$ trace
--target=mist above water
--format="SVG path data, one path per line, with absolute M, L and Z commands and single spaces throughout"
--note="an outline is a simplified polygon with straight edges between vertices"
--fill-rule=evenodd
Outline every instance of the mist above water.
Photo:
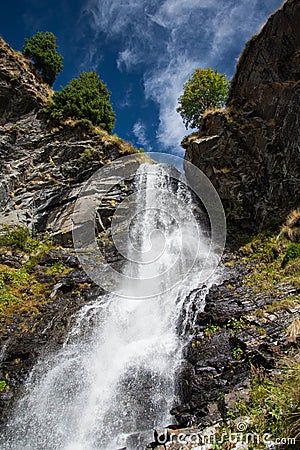
M 129 450 L 143 449 L 151 439 L 153 428 L 165 426 L 172 421 L 169 412 L 175 402 L 175 374 L 181 360 L 181 349 L 185 342 L 184 331 L 190 318 L 188 302 L 194 299 L 187 294 L 202 285 L 200 275 L 210 264 L 208 243 L 193 215 L 193 206 L 190 194 L 182 182 L 174 186 L 166 165 L 145 163 L 141 165 L 137 172 L 135 180 L 135 195 L 131 222 L 126 243 L 126 260 L 123 271 L 126 291 L 133 294 L 126 297 L 111 293 L 100 297 L 92 304 L 88 304 L 79 311 L 73 328 L 69 333 L 61 350 L 56 354 L 47 356 L 36 365 L 26 385 L 26 393 L 16 406 L 1 443 L 2 450 L 55 450 L 115 450 L 124 446 Z M 178 330 L 179 319 L 182 324 L 181 334 Z M 199 309 L 204 305 L 198 301 Z

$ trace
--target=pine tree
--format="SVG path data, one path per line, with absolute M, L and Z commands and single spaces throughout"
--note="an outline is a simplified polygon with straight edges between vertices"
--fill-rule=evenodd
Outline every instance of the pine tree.
M 68 118 L 77 119 L 88 119 L 91 123 L 100 127 L 109 132 L 113 130 L 115 122 L 115 115 L 110 102 L 110 94 L 104 82 L 100 80 L 97 72 L 82 72 L 79 77 L 71 80 L 67 86 L 63 87 L 60 92 L 55 92 L 50 103 L 45 107 L 45 111 L 52 120 L 60 121 Z
M 39 32 L 29 39 L 25 38 L 25 44 L 23 48 L 23 55 L 31 59 L 33 63 L 47 84 L 52 86 L 57 76 L 61 71 L 63 67 L 62 61 L 63 57 L 57 51 L 56 36 L 50 32 L 41 33 L 43 32 Z

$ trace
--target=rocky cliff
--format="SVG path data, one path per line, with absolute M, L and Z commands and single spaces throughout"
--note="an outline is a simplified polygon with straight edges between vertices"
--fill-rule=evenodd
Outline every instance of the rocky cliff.
M 41 108 L 51 93 L 30 63 L 1 40 L 0 83 L 1 124 L 0 129 L 0 208 L 0 224 L 5 227 L 22 225 L 26 228 L 5 228 L 0 235 L 0 326 L 1 348 L 0 391 L 1 418 L 5 421 L 13 400 L 21 392 L 23 383 L 33 365 L 44 351 L 55 350 L 61 345 L 78 309 L 103 292 L 83 271 L 72 248 L 71 237 L 71 217 L 75 200 L 82 185 L 95 171 L 121 156 L 135 152 L 130 145 L 83 121 L 69 121 L 53 129 L 45 119 Z M 299 354 L 300 315 L 299 244 L 290 242 L 286 236 L 298 236 L 299 210 L 287 223 L 288 231 L 277 235 L 266 234 L 253 239 L 240 233 L 237 237 L 239 250 L 224 257 L 223 281 L 209 290 L 203 312 L 197 303 L 205 287 L 193 292 L 194 303 L 190 308 L 196 315 L 187 331 L 192 338 L 184 350 L 184 361 L 177 377 L 177 402 L 172 411 L 179 427 L 194 425 L 201 427 L 217 423 L 227 424 L 246 414 L 256 433 L 259 422 L 275 423 L 277 407 L 271 410 L 269 401 L 255 405 L 259 418 L 250 415 L 248 403 L 252 395 L 250 384 L 254 369 L 261 378 L 271 374 L 272 380 L 267 379 L 268 390 L 282 372 L 276 368 L 281 358 L 294 352 L 294 362 Z M 258 36 L 252 39 L 242 55 L 233 82 L 226 110 L 208 113 L 203 119 L 200 132 L 184 140 L 186 158 L 202 169 L 214 183 L 234 224 L 253 230 L 282 219 L 299 201 L 299 84 L 299 1 L 288 0 L 283 7 L 271 17 Z M 108 259 L 113 262 L 119 259 L 108 239 L 111 218 L 118 203 L 131 190 L 129 181 L 115 186 L 109 196 L 103 200 L 97 225 Z M 183 448 L 175 443 L 164 448 Z M 285 405 L 292 404 L 292 399 L 285 397 Z M 242 410 L 241 399 L 246 403 Z M 196 431 L 192 428 L 187 433 Z
M 76 311 L 87 301 L 102 293 L 101 289 L 93 283 L 83 271 L 72 248 L 72 212 L 79 192 L 85 181 L 96 171 L 117 158 L 137 152 L 133 147 L 121 139 L 93 126 L 86 121 L 68 121 L 54 128 L 45 120 L 42 107 L 52 93 L 30 62 L 0 39 L 0 227 L 0 315 L 1 361 L 0 378 L 3 384 L 0 394 L 0 405 L 5 417 L 8 411 L 8 405 L 13 399 L 41 352 L 47 347 L 61 344 Z M 117 205 L 130 190 L 127 181 L 116 185 L 103 200 L 99 209 L 97 228 L 102 237 L 101 245 L 109 262 L 117 261 L 118 257 L 108 237 L 111 217 Z M 42 240 L 38 236 L 45 236 Z
M 300 83 L 300 35 L 299 31 L 300 5 L 298 0 L 287 0 L 280 9 L 271 16 L 260 32 L 249 41 L 239 60 L 236 72 L 233 78 L 227 106 L 224 110 L 208 112 L 201 121 L 200 132 L 186 138 L 182 145 L 186 150 L 185 159 L 199 167 L 213 182 L 225 206 L 228 218 L 240 227 L 257 230 L 273 222 L 278 223 L 285 217 L 288 212 L 300 202 L 299 178 L 300 174 L 300 129 L 299 125 Z
M 260 32 L 249 41 L 240 58 L 231 86 L 227 107 L 222 110 L 208 111 L 202 119 L 199 131 L 185 138 L 182 144 L 186 150 L 185 159 L 200 168 L 210 179 L 216 188 L 225 207 L 231 236 L 235 242 L 235 253 L 224 256 L 224 281 L 218 286 L 213 286 L 207 295 L 204 310 L 196 314 L 193 329 L 194 336 L 185 350 L 185 361 L 178 376 L 178 396 L 181 402 L 172 412 L 183 427 L 193 423 L 201 427 L 222 422 L 225 433 L 239 431 L 235 425 L 246 416 L 247 430 L 254 432 L 282 433 L 274 412 L 276 408 L 285 410 L 284 403 L 289 401 L 287 395 L 282 405 L 277 398 L 272 406 L 268 404 L 267 395 L 261 396 L 265 381 L 270 392 L 285 381 L 277 373 L 284 373 L 282 360 L 289 355 L 291 364 L 299 369 L 299 318 L 300 314 L 299 295 L 300 245 L 291 243 L 283 237 L 285 227 L 280 234 L 278 225 L 284 221 L 288 213 L 300 204 L 300 131 L 300 82 L 300 3 L 296 0 L 287 0 L 282 7 L 271 16 Z M 286 223 L 294 223 L 294 232 L 299 229 L 299 209 L 293 212 Z M 185 165 L 187 178 L 193 176 L 192 169 Z M 195 296 L 195 310 L 197 310 L 197 301 L 200 291 Z M 293 247 L 294 258 L 288 258 Z M 261 235 L 251 238 L 260 229 Z M 207 434 L 217 431 L 208 428 Z
M 47 84 L 43 82 L 41 77 L 29 60 L 23 57 L 20 52 L 13 50 L 0 36 L 0 70 L 1 74 L 0 89 L 0 121 L 1 125 L 9 120 L 17 120 L 23 115 L 39 108 L 51 94 L 51 90 Z

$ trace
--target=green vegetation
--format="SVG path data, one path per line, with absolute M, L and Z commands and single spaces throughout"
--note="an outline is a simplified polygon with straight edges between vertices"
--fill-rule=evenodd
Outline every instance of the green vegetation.
M 244 321 L 242 317 L 239 319 L 237 319 L 233 318 L 229 320 L 226 326 L 226 328 L 234 330 L 240 330 L 246 328 L 247 326 Z
M 25 44 L 23 48 L 23 55 L 31 59 L 33 63 L 47 84 L 52 86 L 57 76 L 62 71 L 63 63 L 62 65 L 63 58 L 57 50 L 56 38 L 54 34 L 50 32 L 39 32 L 29 39 L 25 38 Z
M 51 300 L 49 296 L 53 285 L 56 281 L 56 278 L 67 273 L 72 269 L 66 268 L 60 261 L 45 269 L 39 266 L 48 252 L 53 249 L 53 243 L 48 239 L 35 238 L 30 235 L 29 230 L 24 227 L 18 226 L 14 228 L 2 227 L 0 237 L 0 248 L 3 262 L 0 265 L 0 334 L 5 331 L 5 327 L 10 324 L 15 322 L 14 318 L 16 313 L 19 318 L 17 322 L 19 331 L 27 331 L 27 323 L 30 323 L 30 318 L 40 315 L 40 307 Z
M 22 251 L 29 253 L 31 253 L 39 251 L 43 251 L 48 248 L 48 244 L 44 242 L 34 238 L 30 234 L 29 229 L 22 226 L 17 226 L 13 228 L 6 226 L 2 226 L 2 228 L 0 231 L 0 246 L 9 246 Z
M 282 267 L 285 267 L 289 262 L 294 260 L 298 258 L 300 258 L 300 244 L 296 243 L 290 243 L 287 248 L 286 248 L 284 257 L 282 261 Z
M 255 291 L 272 291 L 276 300 L 276 295 L 280 295 L 282 284 L 290 284 L 300 288 L 300 244 L 296 243 L 292 243 L 282 235 L 275 236 L 269 232 L 264 232 L 253 238 L 245 245 L 240 248 L 240 252 L 242 256 L 242 260 L 247 264 L 251 264 L 253 268 L 252 273 L 245 277 L 246 283 L 254 288 Z
M 62 262 L 56 262 L 50 267 L 49 267 L 45 270 L 45 274 L 54 276 L 68 273 L 69 271 L 70 273 L 70 269 L 64 266 Z
M 228 441 L 231 435 L 231 439 L 236 436 L 243 442 L 247 442 L 247 448 L 250 450 L 266 449 L 266 443 L 264 439 L 271 442 L 277 439 L 285 438 L 285 442 L 291 441 L 291 448 L 295 448 L 300 438 L 300 354 L 291 354 L 287 359 L 281 360 L 276 371 L 271 374 L 267 374 L 263 369 L 258 369 L 252 366 L 252 379 L 249 389 L 249 397 L 246 401 L 243 397 L 235 403 L 234 409 L 228 412 L 227 417 L 226 425 L 220 427 L 217 434 L 218 440 L 223 443 L 214 445 L 213 449 L 217 450 L 233 448 L 233 443 Z M 221 435 L 225 442 L 220 441 Z
M 238 360 L 242 359 L 244 353 L 242 349 L 240 347 L 236 347 L 232 349 L 232 354 L 234 358 L 234 359 Z
M 210 335 L 215 333 L 220 330 L 220 327 L 216 325 L 211 324 L 207 324 L 205 328 L 204 333 L 206 336 L 210 336 Z
M 180 113 L 183 120 L 185 127 L 199 128 L 201 118 L 206 110 L 225 106 L 228 93 L 228 83 L 224 74 L 221 74 L 209 68 L 205 69 L 197 68 L 192 76 L 184 85 L 184 91 L 178 100 L 179 106 L 176 111 Z
M 9 390 L 9 386 L 8 386 L 6 381 L 4 380 L 0 380 L 0 393 L 4 392 Z
M 66 87 L 63 87 L 61 91 L 53 94 L 52 99 L 44 109 L 49 118 L 57 122 L 68 119 L 75 119 L 73 120 L 84 119 L 90 121 L 93 125 L 98 126 L 110 133 L 113 129 L 115 122 L 115 117 L 110 100 L 110 93 L 104 83 L 95 72 L 83 72 L 79 77 L 72 79 Z M 88 122 L 84 121 L 86 127 Z
M 300 361 L 299 354 L 281 363 L 280 371 L 271 377 L 254 368 L 250 390 L 250 398 L 249 402 L 245 402 L 241 401 L 237 403 L 237 416 L 247 416 L 250 420 L 250 425 L 247 431 L 262 435 L 267 432 L 274 437 L 280 437 L 284 436 L 289 437 L 300 438 Z

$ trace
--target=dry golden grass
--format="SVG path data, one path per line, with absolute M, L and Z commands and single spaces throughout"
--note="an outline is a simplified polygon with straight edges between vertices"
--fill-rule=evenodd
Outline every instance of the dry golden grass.
M 279 236 L 283 236 L 282 235 L 286 237 L 293 242 L 297 243 L 300 242 L 300 207 L 298 207 L 289 214 L 287 218 L 285 223 L 282 228 Z

